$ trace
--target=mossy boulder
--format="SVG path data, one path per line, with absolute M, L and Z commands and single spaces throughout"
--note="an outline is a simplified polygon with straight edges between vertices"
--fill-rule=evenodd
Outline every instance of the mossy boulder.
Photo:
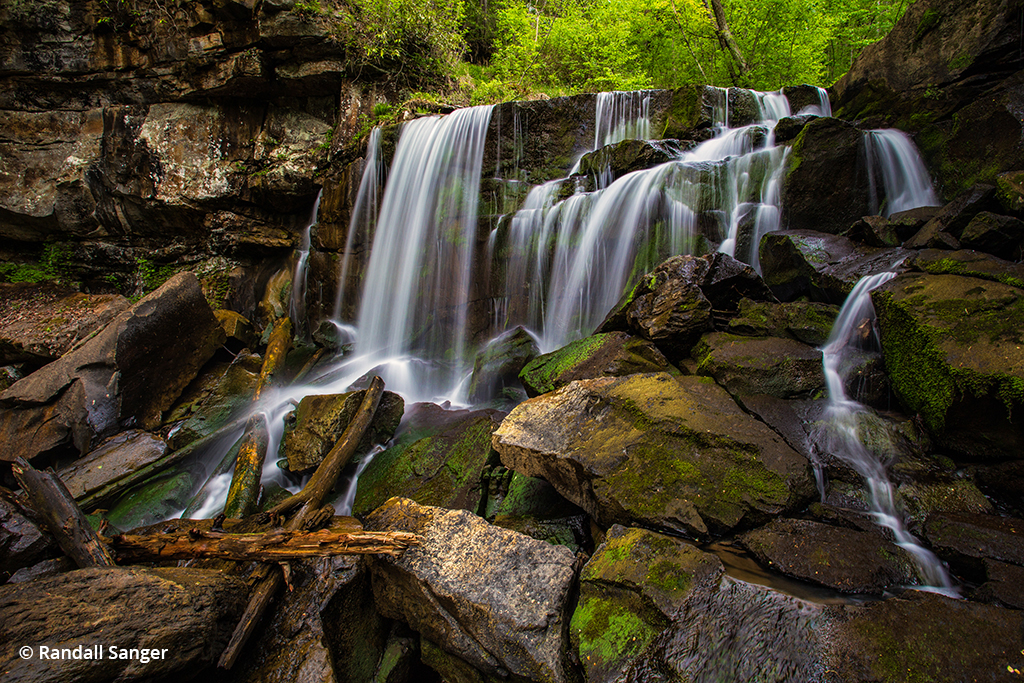
M 168 518 L 184 508 L 195 485 L 195 480 L 189 471 L 181 471 L 177 473 L 159 475 L 148 480 L 123 496 L 105 516 L 115 528 L 124 531 L 155 523 Z
M 617 681 L 633 661 L 670 623 L 695 584 L 716 584 L 724 571 L 721 561 L 714 555 L 702 551 L 687 542 L 647 530 L 615 525 L 609 531 L 606 539 L 583 568 L 580 578 L 580 598 L 570 625 L 570 635 L 573 646 L 578 652 L 585 680 L 591 683 Z
M 638 524 L 699 537 L 724 533 L 738 526 L 752 525 L 803 503 L 814 491 L 809 463 L 760 421 L 745 415 L 725 391 L 708 379 L 656 373 L 577 381 L 551 393 L 528 400 L 513 410 L 494 434 L 493 443 L 505 466 L 523 474 L 545 478 L 566 498 L 583 508 L 602 525 Z
M 763 563 L 784 574 L 843 592 L 858 593 L 877 593 L 915 583 L 917 579 L 913 556 L 884 537 L 880 531 L 862 531 L 838 527 L 813 521 L 779 518 L 762 528 L 742 534 L 741 543 Z
M 760 259 L 764 281 L 780 300 L 787 301 L 801 297 L 809 297 L 813 300 L 841 304 L 861 277 L 883 271 L 899 269 L 901 264 L 912 252 L 897 248 L 890 249 L 871 247 L 857 243 L 845 237 L 809 230 L 785 230 L 767 234 L 762 240 L 760 247 Z
M 303 472 L 317 467 L 325 458 L 348 426 L 358 409 L 365 395 L 365 390 L 341 394 L 310 395 L 302 399 L 296 409 L 291 423 L 284 435 L 280 449 L 280 455 L 288 459 L 288 469 L 293 472 Z M 365 453 L 373 444 L 383 444 L 390 440 L 398 427 L 404 412 L 404 400 L 394 392 L 384 391 L 369 427 L 357 447 L 356 454 Z
M 996 179 L 997 192 L 996 197 L 999 204 L 1006 213 L 1018 216 L 1024 216 L 1024 171 L 1015 170 L 1000 174 Z
M 393 496 L 400 495 L 425 504 L 480 512 L 486 493 L 482 476 L 485 469 L 498 461 L 491 448 L 491 435 L 505 414 L 492 410 L 470 411 L 449 411 L 433 404 L 422 403 L 411 406 L 407 417 L 391 445 L 376 456 L 361 475 L 352 513 L 360 515 L 368 513 Z
M 1024 399 L 1024 353 L 1021 349 L 1024 326 L 1024 291 L 1002 283 L 970 277 L 904 273 L 874 291 L 872 296 L 879 319 L 884 357 L 896 395 L 910 411 L 920 413 L 926 426 L 948 449 L 977 458 L 1018 458 L 1024 439 L 1018 414 Z
M 758 122 L 760 118 L 760 109 L 757 98 L 752 91 L 744 88 L 731 87 L 727 89 L 728 115 L 728 126 L 734 128 L 748 125 Z
M 985 558 L 1024 567 L 1024 520 L 1010 517 L 965 513 L 937 513 L 929 516 L 924 526 L 924 536 L 936 553 L 950 564 L 951 568 L 964 578 L 980 582 L 983 578 L 982 562 Z
M 687 85 L 672 90 L 670 104 L 665 110 L 655 115 L 652 128 L 660 133 L 657 137 L 665 139 L 693 139 L 700 135 L 700 131 L 708 131 L 715 123 L 715 108 L 724 108 L 723 93 L 720 89 L 701 85 Z
M 929 681 L 1011 681 L 1016 677 L 1007 669 L 1020 669 L 1022 662 L 1020 634 L 1024 624 L 1024 613 L 923 592 L 909 591 L 898 597 L 863 606 L 846 606 L 843 610 L 844 619 L 834 622 L 827 637 L 829 644 L 829 668 L 841 681 L 884 681 L 888 683 L 923 683 Z
M 821 346 L 827 341 L 839 309 L 836 305 L 814 302 L 791 302 L 785 303 L 757 302 L 750 299 L 744 299 L 739 302 L 738 314 L 727 322 L 727 332 L 737 335 L 787 337 L 812 346 Z
M 952 201 L 947 204 L 915 234 L 904 242 L 905 247 L 912 249 L 921 249 L 926 247 L 955 249 L 961 246 L 960 240 L 965 229 L 978 214 L 988 210 L 997 208 L 995 200 L 995 189 L 993 185 L 979 183 L 957 195 Z
M 849 123 L 833 118 L 819 118 L 808 122 L 794 141 L 788 160 L 782 195 L 782 214 L 781 225 L 788 230 L 814 230 L 836 235 L 845 230 L 863 216 L 872 214 L 867 169 L 863 161 L 863 133 Z
M 960 275 L 998 282 L 1024 290 L 1024 265 L 1004 260 L 986 253 L 970 250 L 947 251 L 936 249 L 921 250 L 909 263 L 914 270 L 936 275 Z
M 964 229 L 959 242 L 964 248 L 982 251 L 1013 261 L 1019 261 L 1024 251 L 1024 222 L 1014 217 L 983 211 L 977 214 Z
M 477 354 L 468 392 L 471 401 L 477 402 L 498 396 L 505 387 L 519 387 L 518 375 L 525 365 L 540 353 L 536 340 L 524 327 L 518 326 L 498 336 L 490 342 Z
M 574 380 L 608 376 L 622 376 L 635 373 L 664 371 L 670 367 L 668 361 L 659 349 L 650 341 L 621 332 L 607 332 L 575 341 L 556 351 L 538 356 L 524 367 L 519 377 L 529 396 L 534 397 L 561 387 Z
M 732 394 L 765 394 L 782 398 L 809 398 L 824 393 L 825 381 L 822 365 L 822 353 L 817 349 L 792 339 L 776 337 L 749 337 L 720 332 L 713 332 L 703 336 L 693 350 L 692 355 L 697 362 L 697 374 L 712 377 Z
M 606 146 L 583 156 L 579 162 L 578 173 L 596 178 L 596 187 L 605 187 L 618 178 L 630 172 L 654 167 L 679 158 L 685 149 L 695 143 L 686 144 L 676 140 L 625 140 L 621 142 Z

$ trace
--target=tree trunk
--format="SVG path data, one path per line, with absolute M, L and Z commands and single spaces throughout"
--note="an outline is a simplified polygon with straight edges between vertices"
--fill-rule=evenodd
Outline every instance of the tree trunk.
M 744 85 L 743 79 L 750 70 L 736 41 L 729 28 L 721 0 L 704 0 L 705 6 L 709 8 L 715 23 L 717 36 L 721 47 L 731 55 L 730 71 L 732 80 L 734 85 Z

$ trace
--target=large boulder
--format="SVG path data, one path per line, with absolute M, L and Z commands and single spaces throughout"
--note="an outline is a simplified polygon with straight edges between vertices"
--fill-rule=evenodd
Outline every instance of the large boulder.
M 489 343 L 477 354 L 468 392 L 470 401 L 477 402 L 499 396 L 506 387 L 514 388 L 518 386 L 518 375 L 523 368 L 540 353 L 536 340 L 525 328 L 518 326 L 500 335 Z
M 292 424 L 286 431 L 281 446 L 281 454 L 288 460 L 288 468 L 293 472 L 305 472 L 318 466 L 326 457 L 350 423 L 365 395 L 365 390 L 341 394 L 318 394 L 304 397 L 296 408 Z M 384 392 L 371 422 L 357 448 L 355 453 L 365 453 L 373 444 L 384 444 L 390 440 L 398 427 L 404 412 L 404 399 L 393 392 Z
M 527 401 L 513 410 L 494 434 L 493 443 L 505 466 L 526 475 L 546 478 L 565 498 L 579 505 L 602 524 L 638 524 L 698 537 L 724 533 L 740 525 L 750 525 L 803 503 L 814 490 L 808 462 L 760 422 L 746 415 L 721 388 L 706 379 L 657 373 L 577 381 L 551 393 Z
M 975 458 L 1017 458 L 1024 443 L 1024 433 L 1014 416 L 1024 402 L 1024 353 L 1021 348 L 1024 325 L 1024 290 L 1001 283 L 972 277 L 904 273 L 875 290 L 872 296 L 879 319 L 885 362 L 897 397 L 911 412 L 920 413 L 926 426 L 946 447 Z
M 583 568 L 580 578 L 580 598 L 572 618 L 570 633 L 581 662 L 585 679 L 590 683 L 616 681 L 629 666 L 670 624 L 692 590 L 705 584 L 716 585 L 725 570 L 720 559 L 684 541 L 643 529 L 613 526 L 602 544 Z
M 864 148 L 863 133 L 847 122 L 832 118 L 820 118 L 807 123 L 794 142 L 787 163 L 786 178 L 783 188 L 781 226 L 788 230 L 814 230 L 825 233 L 837 234 L 849 228 L 861 217 L 872 213 L 867 168 L 864 162 Z
M 567 549 L 491 525 L 471 513 L 418 505 L 410 500 L 393 498 L 366 519 L 367 530 L 399 530 L 417 533 L 422 541 L 396 558 L 377 556 L 372 561 L 373 590 L 377 607 L 384 616 L 405 621 L 427 639 L 486 674 L 560 683 L 567 680 L 566 612 L 576 577 L 575 556 Z
M 161 287 L 121 314 L 86 344 L 11 386 L 0 397 L 0 440 L 9 445 L 0 456 L 4 461 L 24 456 L 28 460 L 72 445 L 79 453 L 87 452 L 98 439 L 109 435 L 130 422 L 148 430 L 160 425 L 163 414 L 225 340 L 224 333 L 202 293 L 198 278 L 186 271 L 172 277 Z
M 137 680 L 168 679 L 187 680 L 217 661 L 246 605 L 246 585 L 218 571 L 187 568 L 164 568 L 150 569 L 117 567 L 85 569 L 0 588 L 0 667 L 11 680 L 31 682 Z M 44 646 L 50 652 L 70 649 L 70 655 L 57 661 L 43 656 Z M 26 658 L 18 648 L 33 647 L 33 654 Z
M 738 314 L 728 322 L 727 331 L 735 335 L 788 337 L 812 346 L 823 346 L 828 339 L 839 308 L 834 305 L 815 302 L 790 302 L 786 303 L 756 302 L 750 299 L 744 299 L 739 302 Z
M 144 467 L 160 460 L 168 451 L 168 446 L 165 440 L 153 434 L 138 430 L 128 430 L 112 437 L 87 454 L 70 465 L 59 470 L 58 474 L 72 496 L 79 499 L 94 493 L 105 486 L 125 477 Z
M 575 341 L 558 350 L 536 357 L 523 368 L 519 377 L 530 397 L 538 396 L 566 385 L 571 381 L 606 376 L 621 376 L 644 372 L 656 372 L 668 370 L 670 364 L 656 345 L 640 337 L 632 336 L 624 332 L 606 332 Z
M 27 507 L 23 501 L 6 488 L 0 487 L 0 583 L 5 582 L 18 570 L 60 553 L 54 540 L 36 519 L 33 511 Z
M 749 337 L 720 332 L 713 332 L 703 336 L 691 353 L 697 364 L 697 374 L 712 377 L 733 395 L 750 394 L 765 394 L 782 398 L 808 398 L 823 394 L 825 385 L 821 351 L 793 339 L 777 337 Z
M 765 565 L 770 566 L 775 570 L 802 580 L 823 585 L 842 592 L 879 594 L 886 590 L 896 589 L 917 582 L 914 559 L 910 553 L 884 538 L 879 531 L 862 531 L 823 524 L 816 521 L 778 518 L 762 528 L 745 533 L 741 538 L 741 543 Z

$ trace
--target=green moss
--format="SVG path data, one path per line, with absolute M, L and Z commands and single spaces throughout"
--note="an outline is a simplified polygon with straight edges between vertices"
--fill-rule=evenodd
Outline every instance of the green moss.
M 952 71 L 963 69 L 971 64 L 973 60 L 970 54 L 966 52 L 962 52 L 949 61 L 948 68 Z
M 936 27 L 942 21 L 942 15 L 936 10 L 929 8 L 924 12 L 915 32 L 914 39 L 915 45 L 919 43 L 927 33 Z
M 555 389 L 559 377 L 565 375 L 590 358 L 596 351 L 600 349 L 608 338 L 610 333 L 591 336 L 571 343 L 563 348 L 548 354 L 544 354 L 534 359 L 524 367 L 519 376 L 522 382 L 539 393 L 546 393 Z
M 915 267 L 933 275 L 948 274 L 961 275 L 998 282 L 1017 288 L 1024 289 L 1024 280 L 1015 276 L 1011 272 L 1002 271 L 988 272 L 977 268 L 973 268 L 969 262 L 952 258 L 943 258 L 933 261 L 927 261 L 920 259 L 915 262 Z
M 582 599 L 572 617 L 570 628 L 578 639 L 580 661 L 587 671 L 596 670 L 600 671 L 618 668 L 640 653 L 658 632 L 636 614 L 617 602 L 596 597 Z

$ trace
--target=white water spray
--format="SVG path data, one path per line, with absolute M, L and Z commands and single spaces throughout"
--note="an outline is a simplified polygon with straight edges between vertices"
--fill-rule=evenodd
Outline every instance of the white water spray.
M 896 128 L 866 131 L 865 141 L 872 211 L 877 214 L 884 199 L 884 216 L 923 206 L 936 206 L 940 204 L 932 186 L 931 179 L 920 155 L 909 136 Z M 875 174 L 881 172 L 881 183 L 884 197 L 879 197 L 878 181 Z

